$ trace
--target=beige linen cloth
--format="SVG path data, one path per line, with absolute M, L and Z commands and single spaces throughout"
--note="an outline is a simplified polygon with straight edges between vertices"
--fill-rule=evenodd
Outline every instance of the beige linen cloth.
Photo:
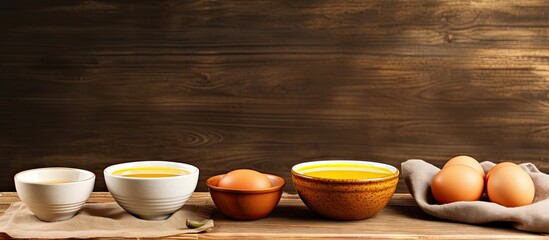
M 502 221 L 507 222 L 511 222 L 514 227 L 520 230 L 543 233 L 549 233 L 549 175 L 542 173 L 531 163 L 519 164 L 531 177 L 534 183 L 536 191 L 534 202 L 530 205 L 520 207 L 508 208 L 486 200 L 465 202 L 456 202 L 442 205 L 437 203 L 432 196 L 430 188 L 432 178 L 440 169 L 422 160 L 412 159 L 402 163 L 401 168 L 403 177 L 410 192 L 419 206 L 425 213 L 440 218 L 460 222 L 475 224 L 479 224 Z M 495 164 L 491 162 L 482 162 L 481 164 L 486 172 L 492 168 Z
M 190 229 L 186 227 L 186 219 L 201 220 L 210 218 L 213 213 L 214 208 L 210 206 L 186 205 L 166 220 L 158 221 L 150 221 L 138 219 L 125 211 L 116 203 L 95 203 L 87 204 L 72 218 L 68 220 L 56 222 L 44 222 L 36 218 L 23 202 L 15 202 L 10 207 L 0 219 L 0 232 L 3 232 L 15 238 L 85 238 L 108 237 L 162 237 L 186 233 L 195 233 L 202 232 L 214 226 L 213 220 L 209 219 L 204 226 L 194 229 Z

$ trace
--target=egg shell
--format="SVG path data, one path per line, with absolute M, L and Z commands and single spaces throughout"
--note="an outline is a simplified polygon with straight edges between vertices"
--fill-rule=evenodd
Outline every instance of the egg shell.
M 474 201 L 479 200 L 482 195 L 484 187 L 484 178 L 474 169 L 466 165 L 457 164 L 459 165 L 455 165 L 446 167 L 441 170 L 432 178 L 431 191 L 436 201 L 442 204 L 450 203 L 458 201 Z
M 491 175 L 487 184 L 487 194 L 490 200 L 491 201 L 506 207 L 517 207 L 531 204 L 533 202 L 535 194 L 535 186 L 530 176 L 521 168 L 510 166 L 503 166 Z
M 226 174 L 220 179 L 218 183 L 218 187 L 226 188 L 230 189 L 247 190 L 252 190 L 263 189 L 272 187 L 271 183 L 267 177 L 263 174 L 254 170 L 248 169 L 238 169 L 230 172 Z
M 475 159 L 469 156 L 468 156 L 460 155 L 462 156 L 458 156 L 454 157 L 447 162 L 446 163 L 443 167 L 443 168 L 451 166 L 460 164 L 469 166 L 476 170 L 483 178 L 485 175 L 485 173 L 481 164 Z
M 510 166 L 519 168 L 521 167 L 516 164 L 511 162 L 502 162 L 497 164 L 492 168 L 490 169 L 486 175 L 486 182 L 487 182 L 491 175 L 499 169 L 505 166 Z

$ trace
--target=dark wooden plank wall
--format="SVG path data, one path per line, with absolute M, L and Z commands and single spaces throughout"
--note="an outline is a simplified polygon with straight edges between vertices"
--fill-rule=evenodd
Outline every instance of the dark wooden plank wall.
M 12 176 L 20 170 L 46 166 L 69 166 L 93 170 L 98 176 L 96 190 L 106 190 L 101 171 L 112 163 L 142 160 L 182 161 L 198 166 L 202 171 L 198 190 L 205 191 L 204 179 L 237 168 L 251 168 L 280 175 L 289 180 L 286 190 L 293 191 L 289 170 L 295 163 L 317 159 L 361 159 L 385 162 L 397 166 L 408 158 L 423 158 L 439 166 L 455 154 L 471 154 L 480 160 L 532 162 L 549 173 L 549 2 L 541 0 L 504 1 L 482 0 L 469 1 L 439 0 L 367 1 L 22 1 L 0 1 L 0 191 L 14 190 Z M 398 192 L 408 191 L 401 180 Z

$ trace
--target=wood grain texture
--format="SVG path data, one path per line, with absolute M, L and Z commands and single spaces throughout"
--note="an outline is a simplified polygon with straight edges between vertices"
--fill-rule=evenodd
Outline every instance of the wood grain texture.
M 228 219 L 216 211 L 213 216 L 215 227 L 206 233 L 179 235 L 163 239 L 306 239 L 547 239 L 547 235 L 523 232 L 515 229 L 504 223 L 499 223 L 484 225 L 473 225 L 443 221 L 429 216 L 422 212 L 409 194 L 395 194 L 387 207 L 375 216 L 369 219 L 358 221 L 336 221 L 320 218 L 309 211 L 297 195 L 284 193 L 278 205 L 268 217 L 260 220 L 252 221 L 240 221 Z M 214 205 L 209 193 L 195 192 L 186 204 Z M 0 217 L 11 203 L 18 200 L 16 193 L 6 192 L 0 194 Z M 94 192 L 88 202 L 98 203 L 114 201 L 108 193 L 100 193 Z
M 251 168 L 280 175 L 288 181 L 285 191 L 293 191 L 289 170 L 295 163 L 320 159 L 360 159 L 384 162 L 397 166 L 408 158 L 421 158 L 440 166 L 453 155 L 468 154 L 480 160 L 532 162 L 545 172 L 549 172 L 549 2 L 540 0 L 508 1 L 479 0 L 469 1 L 438 0 L 366 1 L 151 1 L 0 1 L 0 190 L 14 191 L 12 176 L 23 169 L 47 166 L 69 166 L 92 170 L 97 174 L 96 190 L 106 191 L 101 170 L 114 163 L 142 160 L 166 160 L 190 163 L 202 169 L 198 191 L 208 190 L 204 183 L 207 177 L 237 168 Z M 407 192 L 404 182 L 400 181 L 397 192 Z

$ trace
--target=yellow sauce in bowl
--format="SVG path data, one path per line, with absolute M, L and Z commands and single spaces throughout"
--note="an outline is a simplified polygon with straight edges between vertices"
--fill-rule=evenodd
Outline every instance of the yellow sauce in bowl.
M 332 179 L 366 179 L 383 178 L 389 176 L 394 173 L 388 169 L 381 167 L 377 166 L 365 165 L 349 163 L 324 163 L 322 164 L 307 166 L 297 169 L 296 168 L 296 172 L 300 173 L 306 176 L 321 178 Z
M 190 172 L 186 170 L 177 168 L 163 167 L 134 167 L 130 168 L 125 168 L 114 171 L 111 174 L 124 177 L 137 178 L 157 178 L 174 177 L 189 174 Z

